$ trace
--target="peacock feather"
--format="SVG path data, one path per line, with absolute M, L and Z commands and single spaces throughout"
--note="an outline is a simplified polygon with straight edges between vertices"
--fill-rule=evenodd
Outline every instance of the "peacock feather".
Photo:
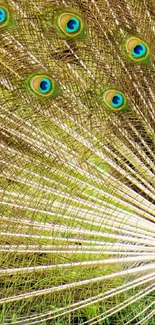
M 30 324 L 53 325 L 67 325 L 72 324 L 97 325 L 150 325 L 155 323 L 155 162 L 155 4 L 153 0 L 0 0 L 0 167 L 1 171 L 0 206 L 0 324 L 26 325 Z

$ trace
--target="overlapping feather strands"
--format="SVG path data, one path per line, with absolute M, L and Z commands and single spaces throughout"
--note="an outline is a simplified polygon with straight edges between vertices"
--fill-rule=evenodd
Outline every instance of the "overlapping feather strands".
M 56 0 L 33 1 L 21 0 L 0 0 L 0 34 L 1 38 L 0 59 L 0 155 L 1 177 L 0 202 L 0 309 L 0 324 L 86 324 L 117 324 L 154 324 L 155 314 L 154 298 L 155 284 L 155 162 L 155 94 L 155 9 L 153 0 L 89 0 Z

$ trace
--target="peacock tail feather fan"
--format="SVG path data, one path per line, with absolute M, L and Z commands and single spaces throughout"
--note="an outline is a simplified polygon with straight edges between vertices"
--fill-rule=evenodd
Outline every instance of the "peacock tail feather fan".
M 8 325 L 13 324 L 19 325 L 34 324 L 53 325 L 83 324 L 88 325 L 155 324 L 155 197 L 155 21 L 155 7 L 154 0 L 61 0 L 0 0 L 0 167 L 1 171 L 0 188 L 0 324 Z

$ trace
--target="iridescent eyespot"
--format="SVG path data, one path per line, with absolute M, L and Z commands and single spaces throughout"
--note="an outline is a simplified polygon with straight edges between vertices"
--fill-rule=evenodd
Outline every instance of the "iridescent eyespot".
M 9 20 L 9 13 L 7 9 L 1 6 L 0 7 L 0 28 L 4 27 L 6 24 L 7 26 L 7 24 Z
M 127 52 L 130 58 L 136 62 L 146 61 L 150 53 L 150 51 L 148 45 L 143 41 L 142 40 L 135 37 L 132 37 L 127 41 L 126 46 Z
M 49 76 L 45 75 L 36 75 L 32 77 L 31 77 L 29 81 L 29 84 L 30 88 L 34 93 L 43 97 L 49 97 L 53 95 L 54 95 L 56 89 L 55 84 L 51 78 Z
M 133 49 L 131 53 L 133 57 L 138 58 L 142 57 L 146 54 L 147 50 L 146 46 L 143 44 L 139 44 L 137 45 L 133 48 Z
M 115 89 L 109 89 L 105 91 L 104 90 L 103 96 L 103 100 L 105 104 L 105 105 L 113 111 L 119 111 L 125 109 L 127 106 L 127 102 L 126 98 L 123 93 Z
M 83 29 L 83 23 L 81 18 L 76 15 L 72 13 L 68 12 L 69 13 L 64 13 L 60 15 L 59 14 L 58 21 L 58 25 L 61 30 L 65 35 L 70 37 L 74 37 L 80 34 L 82 34 L 81 33 Z
M 78 32 L 80 27 L 80 23 L 79 19 L 78 19 L 75 17 L 71 17 L 67 23 L 65 29 L 68 33 L 73 33 Z

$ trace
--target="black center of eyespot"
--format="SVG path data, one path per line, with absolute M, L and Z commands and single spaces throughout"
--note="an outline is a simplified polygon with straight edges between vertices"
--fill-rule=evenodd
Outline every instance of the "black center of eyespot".
M 41 81 L 40 86 L 40 87 L 42 90 L 46 90 L 48 85 L 49 84 L 45 81 Z
M 46 94 L 52 90 L 52 83 L 50 79 L 46 77 L 42 78 L 42 79 L 40 83 L 40 91 L 42 94 Z
M 76 25 L 76 21 L 74 19 L 70 19 L 68 23 L 67 22 L 67 27 L 71 30 L 73 30 L 75 25 Z
M 80 25 L 80 21 L 77 17 L 73 17 L 67 22 L 66 26 L 66 30 L 69 34 L 71 33 L 75 33 L 79 31 Z
M 134 51 L 136 54 L 140 54 L 141 52 L 142 50 L 143 52 L 143 47 L 140 45 L 138 45 L 134 47 Z
M 118 104 L 120 100 L 119 95 L 118 97 L 117 95 L 113 97 L 112 101 L 114 104 Z

